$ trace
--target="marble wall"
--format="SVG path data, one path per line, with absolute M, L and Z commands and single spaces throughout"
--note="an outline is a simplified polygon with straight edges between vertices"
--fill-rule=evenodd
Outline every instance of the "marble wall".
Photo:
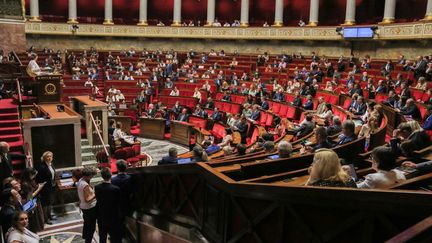
M 25 26 L 23 22 L 8 22 L 4 21 L 6 22 L 0 22 L 0 49 L 2 49 L 6 52 L 12 51 L 12 50 L 20 52 L 25 51 L 26 47 L 26 43 Z
M 355 42 L 333 41 L 279 41 L 271 40 L 267 41 L 257 40 L 252 41 L 248 40 L 216 40 L 194 39 L 165 39 L 131 38 L 95 37 L 45 36 L 27 34 L 27 46 L 34 46 L 37 48 L 49 47 L 55 49 L 87 49 L 92 46 L 99 50 L 117 50 L 126 49 L 133 47 L 138 50 L 145 48 L 152 50 L 159 48 L 165 50 L 172 48 L 181 51 L 186 51 L 192 49 L 199 51 L 208 51 L 211 49 L 219 50 L 223 49 L 226 52 L 233 52 L 237 50 L 241 53 L 262 53 L 266 51 L 273 54 L 300 52 L 308 56 L 313 50 L 320 55 L 335 56 L 343 55 L 348 56 L 352 50 L 355 55 L 363 56 L 367 54 L 375 58 L 396 58 L 400 53 L 404 53 L 408 58 L 413 58 L 418 55 L 432 54 L 432 41 L 428 40 L 412 41 L 361 41 Z

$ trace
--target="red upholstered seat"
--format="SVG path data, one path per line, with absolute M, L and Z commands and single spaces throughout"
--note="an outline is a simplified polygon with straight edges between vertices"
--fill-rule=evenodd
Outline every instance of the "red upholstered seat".
M 267 114 L 267 117 L 265 126 L 267 127 L 271 127 L 273 124 L 273 115 L 271 114 Z
M 133 152 L 134 150 L 134 155 L 138 155 L 141 154 L 141 146 L 139 144 L 135 144 L 132 146 Z
M 387 99 L 388 98 L 387 94 L 376 94 L 375 99 L 375 100 L 377 103 L 381 103 Z
M 122 149 L 126 150 L 125 151 L 126 153 L 126 158 L 130 158 L 135 156 L 135 152 L 133 148 L 131 147 L 127 147 Z
M 288 109 L 288 105 L 281 105 L 281 107 L 279 113 L 278 113 L 281 117 L 286 118 L 286 114 Z
M 423 90 L 415 89 L 416 88 L 412 88 L 410 89 L 413 97 L 416 101 L 419 100 L 421 100 L 423 96 L 424 92 Z
M 272 102 L 273 104 L 271 108 L 272 110 L 275 114 L 279 114 L 280 108 L 281 110 L 281 105 L 280 103 Z
M 114 153 L 114 157 L 117 159 L 125 159 L 127 158 L 127 154 L 125 150 L 121 148 L 119 149 L 117 149 Z
M 345 109 L 349 109 L 348 108 L 351 103 L 351 99 L 346 99 L 343 104 L 343 108 Z
M 426 93 L 425 92 L 422 96 L 421 100 L 424 102 L 426 101 L 431 97 Z M 430 83 L 432 83 L 431 81 Z
M 191 116 L 189 118 L 189 123 L 191 123 L 195 125 L 195 127 L 202 128 L 202 129 L 206 129 L 207 120 L 203 118 Z
M 293 94 L 289 94 L 285 93 L 285 101 L 288 102 L 293 102 L 295 98 L 295 95 Z
M 295 107 L 289 106 L 288 105 L 288 109 L 286 114 L 286 118 L 291 119 L 291 120 L 295 119 L 295 114 L 296 110 Z
M 266 124 L 268 114 L 266 112 L 262 111 L 260 111 L 260 115 L 259 124 L 263 126 L 267 125 Z
M 421 115 L 422 119 L 425 118 L 427 110 L 427 108 L 426 107 L 421 105 L 417 105 L 418 109 L 419 108 Z
M 133 165 L 134 165 L 140 161 L 138 158 L 134 157 L 130 158 L 129 158 L 126 160 L 128 164 Z

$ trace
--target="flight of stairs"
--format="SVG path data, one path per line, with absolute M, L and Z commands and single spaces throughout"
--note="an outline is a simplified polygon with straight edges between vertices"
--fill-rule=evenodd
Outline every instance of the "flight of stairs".
M 24 154 L 23 147 L 23 138 L 22 136 L 17 106 L 12 103 L 14 101 L 11 99 L 2 99 L 0 102 L 0 141 L 6 141 L 10 146 L 10 153 Z M 25 167 L 25 160 L 13 160 L 12 163 L 15 176 L 19 177 Z
M 82 165 L 85 166 L 97 166 L 97 163 L 93 147 L 89 145 L 89 143 L 88 139 L 81 139 L 81 149 Z

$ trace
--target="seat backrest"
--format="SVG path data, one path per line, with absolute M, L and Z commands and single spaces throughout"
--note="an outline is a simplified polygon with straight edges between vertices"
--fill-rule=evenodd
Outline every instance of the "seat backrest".
M 279 112 L 281 108 L 281 104 L 276 102 L 272 102 L 272 106 L 271 107 L 272 111 L 276 114 L 279 114 Z
M 288 107 L 288 105 L 281 105 L 281 107 L 279 113 L 278 113 L 280 116 L 285 118 L 287 113 Z
M 268 113 L 267 112 L 267 117 L 266 121 L 265 126 L 270 127 L 273 125 L 273 115 Z
M 263 111 L 260 111 L 260 115 L 259 122 L 260 125 L 265 125 L 266 123 L 267 117 L 267 113 Z
M 207 121 L 206 119 L 200 117 L 190 116 L 189 119 L 189 123 L 191 123 L 195 125 L 195 127 L 202 128 L 202 129 L 206 129 L 206 125 Z
M 286 114 L 286 118 L 291 119 L 291 120 L 295 119 L 296 108 L 291 106 L 288 106 L 287 112 Z

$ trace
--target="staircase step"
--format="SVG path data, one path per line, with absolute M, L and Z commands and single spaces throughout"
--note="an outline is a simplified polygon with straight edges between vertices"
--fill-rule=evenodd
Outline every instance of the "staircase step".
M 19 121 L 18 119 L 10 120 L 6 120 L 0 119 L 0 128 L 9 127 L 14 127 L 19 126 Z
M 86 146 L 81 146 L 81 152 L 84 153 L 92 153 L 93 151 L 92 147 L 88 145 L 84 145 Z
M 1 112 L 0 115 L 0 120 L 14 120 L 18 119 L 18 113 L 16 112 L 9 113 L 5 113 Z
M 17 107 L 11 107 L 7 108 L 0 108 L 0 113 L 16 113 L 17 111 Z
M 1 135 L 0 138 L 1 141 L 12 142 L 20 141 L 22 137 L 21 134 L 14 134 L 10 135 Z
M 0 127 L 0 136 L 4 135 L 19 134 L 21 133 L 21 128 L 19 126 L 16 126 L 12 127 Z
M 85 161 L 82 161 L 82 165 L 85 166 L 93 166 L 97 165 L 97 161 L 95 160 L 89 160 Z

